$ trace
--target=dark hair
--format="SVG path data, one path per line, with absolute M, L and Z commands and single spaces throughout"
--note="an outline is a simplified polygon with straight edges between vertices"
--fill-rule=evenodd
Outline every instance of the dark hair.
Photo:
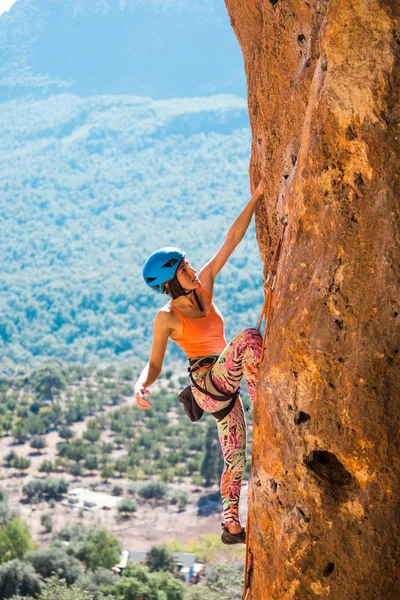
M 177 278 L 176 274 L 173 279 L 168 282 L 168 288 L 165 283 L 163 286 L 163 292 L 168 294 L 172 299 L 175 299 L 183 295 L 186 295 L 187 293 L 183 287 L 182 287 Z
M 164 283 L 163 287 L 163 293 L 167 293 L 173 300 L 183 295 L 188 295 L 193 292 L 195 299 L 200 311 L 204 311 L 202 304 L 197 294 L 196 289 L 189 292 L 186 292 L 179 282 L 176 274 L 173 279 L 168 282 L 168 289 Z

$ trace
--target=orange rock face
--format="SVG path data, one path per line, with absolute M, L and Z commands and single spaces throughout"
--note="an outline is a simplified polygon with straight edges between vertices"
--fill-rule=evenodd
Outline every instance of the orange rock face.
M 328 598 L 332 600 L 394 600 L 400 598 L 400 398 L 399 337 L 400 221 L 399 201 L 400 131 L 400 0 L 225 0 L 231 21 L 243 52 L 247 78 L 253 143 L 250 172 L 253 185 L 265 173 L 269 182 L 264 200 L 256 214 L 258 242 L 267 267 L 279 234 L 279 218 L 287 212 L 289 221 L 274 294 L 274 312 L 255 410 L 254 453 L 249 500 L 250 524 L 250 546 L 255 558 L 249 600 Z

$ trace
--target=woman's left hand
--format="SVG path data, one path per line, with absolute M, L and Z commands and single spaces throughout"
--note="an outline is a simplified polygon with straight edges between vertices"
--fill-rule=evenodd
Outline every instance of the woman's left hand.
M 263 176 L 260 181 L 254 193 L 254 195 L 257 195 L 257 197 L 261 197 L 264 193 L 266 185 L 266 178 L 267 177 Z

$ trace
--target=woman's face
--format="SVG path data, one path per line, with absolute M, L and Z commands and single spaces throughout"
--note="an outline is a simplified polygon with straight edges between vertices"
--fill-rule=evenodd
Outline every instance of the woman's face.
M 186 290 L 190 290 L 198 288 L 200 286 L 200 282 L 198 278 L 195 270 L 184 257 L 179 266 L 176 274 L 178 281 L 182 287 Z

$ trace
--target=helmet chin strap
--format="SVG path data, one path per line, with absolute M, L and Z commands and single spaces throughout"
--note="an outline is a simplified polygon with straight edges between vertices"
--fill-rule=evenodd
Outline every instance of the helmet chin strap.
M 196 289 L 194 289 L 189 291 L 186 290 L 185 289 L 181 295 L 182 296 L 188 296 L 193 293 L 194 295 L 195 300 L 198 307 L 201 312 L 204 312 L 204 309 L 201 303 L 201 301 L 197 294 Z

